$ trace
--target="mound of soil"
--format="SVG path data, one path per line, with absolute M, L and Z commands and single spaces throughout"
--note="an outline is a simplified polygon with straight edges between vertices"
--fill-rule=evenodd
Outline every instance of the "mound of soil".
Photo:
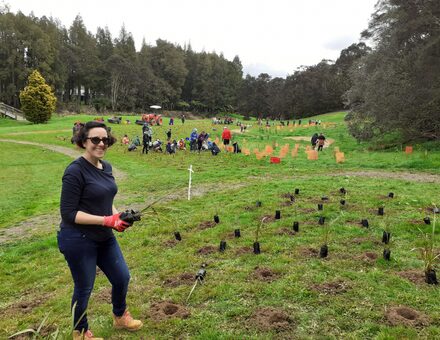
M 287 235 L 294 236 L 296 234 L 293 230 L 286 227 L 280 229 L 274 234 L 278 235 L 282 235 L 280 236 Z
M 349 287 L 348 283 L 342 280 L 338 280 L 333 282 L 328 282 L 321 284 L 316 284 L 312 286 L 312 289 L 318 292 L 330 295 L 334 295 L 343 293 L 347 291 L 350 287 Z
M 256 267 L 253 273 L 253 277 L 258 280 L 266 282 L 271 282 L 279 278 L 280 275 L 272 270 L 272 269 L 265 267 L 260 267 L 262 268 Z
M 309 258 L 314 257 L 318 257 L 319 255 L 319 249 L 311 248 L 312 247 L 309 247 L 305 248 L 300 248 L 299 252 L 302 257 L 306 257 Z
M 100 301 L 111 304 L 112 291 L 111 287 L 107 287 L 98 291 L 95 295 L 95 300 L 96 298 L 99 302 Z
M 215 227 L 216 225 L 217 224 L 213 221 L 203 221 L 205 222 L 201 222 L 198 227 L 198 230 L 203 230 Z
M 363 260 L 365 262 L 374 262 L 378 257 L 378 255 L 376 253 L 372 252 L 365 252 L 365 253 L 361 255 L 361 260 Z
M 287 201 L 280 203 L 280 206 L 284 207 L 289 206 L 291 206 L 296 202 L 292 201 Z
M 385 316 L 389 324 L 393 326 L 403 325 L 411 327 L 419 327 L 428 326 L 430 322 L 429 317 L 420 312 L 417 311 L 409 307 L 405 306 L 396 306 L 398 307 L 393 307 L 386 309 Z
M 34 296 L 30 293 L 25 295 L 24 300 L 18 301 L 7 307 L 0 309 L 0 315 L 6 315 L 10 316 L 18 313 L 31 313 L 34 308 L 38 307 L 46 302 L 50 298 L 50 294 L 46 294 L 41 296 Z
M 185 272 L 176 277 L 166 279 L 163 283 L 163 285 L 170 287 L 176 287 L 182 285 L 190 285 L 194 283 L 195 281 L 195 275 L 191 274 L 192 273 Z
M 198 254 L 205 255 L 214 253 L 219 249 L 213 246 L 209 245 L 201 248 L 197 251 Z
M 235 249 L 235 254 L 237 255 L 248 254 L 253 253 L 253 248 L 251 247 L 243 247 Z
M 284 193 L 280 195 L 281 198 L 285 198 L 290 200 L 291 196 L 295 196 L 291 193 Z
M 172 248 L 177 245 L 178 241 L 174 239 L 169 239 L 171 240 L 168 240 L 162 243 L 163 246 L 167 248 Z
M 263 216 L 259 219 L 259 223 L 261 223 L 264 218 L 263 224 L 264 223 L 270 223 L 275 221 L 275 216 L 273 215 L 265 215 Z
M 426 285 L 425 280 L 425 275 L 423 271 L 421 270 L 405 270 L 407 271 L 402 271 L 395 273 L 400 277 L 406 279 L 417 285 Z
M 273 331 L 281 332 L 290 330 L 294 327 L 294 322 L 292 318 L 285 312 L 274 308 L 269 307 L 267 308 L 260 309 L 254 312 L 250 319 L 251 323 L 257 328 L 264 331 Z
M 158 322 L 166 320 L 172 318 L 178 318 L 185 319 L 190 316 L 190 312 L 184 307 L 178 304 L 174 304 L 173 302 L 167 301 L 161 301 L 152 304 L 150 308 L 149 315 L 153 320 Z

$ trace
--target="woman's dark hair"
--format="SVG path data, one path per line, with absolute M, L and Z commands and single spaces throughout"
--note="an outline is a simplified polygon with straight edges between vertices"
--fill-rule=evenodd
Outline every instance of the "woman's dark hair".
M 110 130 L 104 123 L 96 121 L 92 121 L 85 123 L 74 137 L 75 144 L 79 147 L 83 149 L 85 149 L 83 143 L 85 143 L 88 137 L 89 133 L 90 130 L 94 128 L 102 128 L 106 129 L 109 140 L 108 146 L 112 145 L 116 142 L 116 138 L 111 135 Z

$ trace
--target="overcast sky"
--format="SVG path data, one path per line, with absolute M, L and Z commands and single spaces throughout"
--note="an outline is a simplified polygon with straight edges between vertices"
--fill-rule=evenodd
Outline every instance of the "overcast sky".
M 281 77 L 291 74 L 301 65 L 315 65 L 323 59 L 337 59 L 341 50 L 351 44 L 359 41 L 361 31 L 367 28 L 369 20 L 377 0 L 154 0 L 68 0 L 3 0 L 15 14 L 19 10 L 28 15 L 32 10 L 37 17 L 45 16 L 58 18 L 65 27 L 70 27 L 76 15 L 80 14 L 88 30 L 95 34 L 97 27 L 108 27 L 114 38 L 118 36 L 121 27 L 124 23 L 127 30 L 132 33 L 139 51 L 143 37 L 150 46 L 159 38 L 182 46 L 189 43 L 195 51 L 223 53 L 226 58 L 232 60 L 236 54 L 242 61 L 244 72 L 256 76 L 262 72 Z

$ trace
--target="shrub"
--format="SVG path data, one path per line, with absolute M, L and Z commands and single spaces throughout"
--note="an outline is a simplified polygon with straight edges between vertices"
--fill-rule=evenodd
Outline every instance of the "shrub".
M 28 76 L 28 85 L 20 93 L 21 108 L 24 113 L 27 120 L 33 123 L 46 123 L 51 117 L 52 112 L 55 110 L 56 103 L 56 99 L 49 85 L 46 84 L 45 80 L 37 70 L 35 70 Z

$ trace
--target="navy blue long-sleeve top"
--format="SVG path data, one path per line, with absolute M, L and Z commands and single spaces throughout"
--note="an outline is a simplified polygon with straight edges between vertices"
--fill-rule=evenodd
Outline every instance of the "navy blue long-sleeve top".
M 110 163 L 101 160 L 104 169 L 99 169 L 90 163 L 83 157 L 79 157 L 68 166 L 65 171 L 62 180 L 62 187 L 60 205 L 60 209 L 62 220 L 60 226 L 62 228 L 75 228 L 79 229 L 88 237 L 97 241 L 102 241 L 107 239 L 113 237 L 112 229 L 99 225 L 81 225 L 75 223 L 76 213 L 80 211 L 94 215 L 103 216 L 109 216 L 113 214 L 112 209 L 114 198 L 117 192 L 117 188 Z

